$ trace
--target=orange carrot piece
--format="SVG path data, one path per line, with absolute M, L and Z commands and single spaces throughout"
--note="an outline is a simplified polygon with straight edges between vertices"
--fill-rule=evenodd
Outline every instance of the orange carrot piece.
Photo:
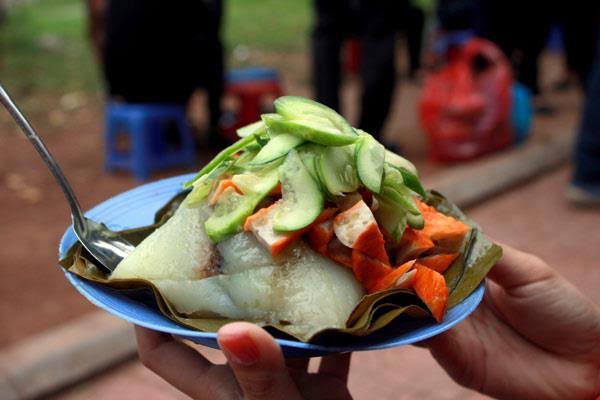
M 282 186 L 280 182 L 272 189 L 272 190 L 269 195 L 275 197 L 281 197 L 282 195 Z
M 383 235 L 380 231 L 374 216 L 371 210 L 362 199 L 350 208 L 338 214 L 335 218 L 333 222 L 334 231 L 337 238 L 345 245 L 368 255 L 379 260 L 384 263 L 389 264 L 389 259 L 385 247 L 385 241 Z
M 275 203 L 271 205 L 271 206 L 263 208 L 260 209 L 253 214 L 247 217 L 244 223 L 243 227 L 244 231 L 250 231 L 253 224 L 257 221 L 262 219 L 269 214 L 270 211 L 275 207 L 277 203 Z
M 400 246 L 396 255 L 395 263 L 403 263 L 409 260 L 417 258 L 423 253 L 435 247 L 434 243 L 422 230 L 415 230 L 409 227 L 407 227 L 404 232 L 400 242 Z
M 379 280 L 393 271 L 391 267 L 374 258 L 370 257 L 363 253 L 357 250 L 352 250 L 352 268 L 355 276 L 358 280 L 369 293 L 374 288 Z
M 368 292 L 372 293 L 393 288 L 394 288 L 397 281 L 406 273 L 412 268 L 416 261 L 417 260 L 411 260 L 401 265 L 394 269 L 388 274 L 384 276 L 376 282 L 373 286 Z
M 429 309 L 434 317 L 439 322 L 441 322 L 446 310 L 449 293 L 444 277 L 439 273 L 427 267 L 418 264 L 415 266 L 416 272 L 413 284 L 413 288 L 418 296 L 425 304 Z
M 324 209 L 311 225 L 310 225 L 306 228 L 310 228 L 319 223 L 332 218 L 337 213 L 338 209 L 334 207 L 330 207 L 325 209 Z
M 208 201 L 208 205 L 212 205 L 216 204 L 221 197 L 223 193 L 226 189 L 230 187 L 234 189 L 238 194 L 243 194 L 239 188 L 235 185 L 232 179 L 221 179 L 216 187 L 209 196 Z
M 460 246 L 461 241 L 470 229 L 468 225 L 452 217 L 446 215 L 438 211 L 434 208 L 415 198 L 416 205 L 420 210 L 425 222 L 424 228 L 420 231 L 434 242 L 442 241 L 452 247 Z
M 331 218 L 336 212 L 335 208 L 324 209 L 314 222 L 310 225 L 298 231 L 282 233 L 274 231 L 272 224 L 273 215 L 279 203 L 276 202 L 270 206 L 260 209 L 253 214 L 246 218 L 243 227 L 244 231 L 252 231 L 260 242 L 267 247 L 273 256 L 277 256 L 304 233 L 311 229 L 314 225 Z
M 327 255 L 327 246 L 334 236 L 333 224 L 331 219 L 328 219 L 313 226 L 308 232 L 307 236 L 308 242 L 313 249 L 323 255 Z
M 258 241 L 268 248 L 270 252 L 273 256 L 277 256 L 282 252 L 302 234 L 302 232 L 298 231 L 286 233 L 276 232 L 273 228 L 273 215 L 276 210 L 277 202 L 269 207 L 263 208 L 247 218 L 243 226 L 244 230 L 253 232 Z
M 327 256 L 332 260 L 338 263 L 351 269 L 353 268 L 352 257 L 352 249 L 347 247 L 341 243 L 338 239 L 334 237 L 327 245 Z
M 421 258 L 418 260 L 419 264 L 423 265 L 441 274 L 445 272 L 459 255 L 461 253 L 456 253 L 444 254 L 440 254 L 432 255 Z
M 354 244 L 353 249 L 357 250 L 377 259 L 382 262 L 389 265 L 389 258 L 385 249 L 385 241 L 383 236 L 376 223 L 372 223 L 359 235 Z

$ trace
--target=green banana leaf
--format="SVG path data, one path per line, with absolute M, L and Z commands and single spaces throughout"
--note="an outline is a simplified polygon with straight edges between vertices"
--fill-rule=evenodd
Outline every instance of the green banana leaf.
M 380 292 L 364 296 L 349 317 L 345 329 L 326 329 L 309 337 L 297 336 L 292 335 L 285 324 L 277 324 L 265 327 L 278 337 L 292 338 L 305 342 L 324 344 L 351 344 L 366 336 L 375 337 L 392 329 L 398 333 L 411 329 L 411 319 L 432 316 L 426 306 L 412 291 L 395 289 Z M 459 303 L 473 292 L 483 280 L 490 269 L 501 256 L 501 248 L 493 243 L 483 235 L 480 228 L 463 214 L 457 207 L 437 192 L 428 192 L 427 203 L 433 206 L 441 212 L 461 220 L 469 225 L 472 229 L 462 246 L 461 253 L 444 275 L 449 288 L 449 308 Z M 231 319 L 184 316 L 177 313 L 172 305 L 164 299 L 156 287 L 149 281 L 138 279 L 110 281 L 104 270 L 94 265 L 93 259 L 78 242 L 70 248 L 65 256 L 59 263 L 65 269 L 85 279 L 119 289 L 131 291 L 132 295 L 139 295 L 139 288 L 151 292 L 150 301 L 167 317 L 184 326 L 201 331 L 215 332 L 222 326 L 232 321 Z M 178 194 L 156 213 L 154 225 L 123 231 L 120 233 L 135 246 L 170 218 L 189 192 Z

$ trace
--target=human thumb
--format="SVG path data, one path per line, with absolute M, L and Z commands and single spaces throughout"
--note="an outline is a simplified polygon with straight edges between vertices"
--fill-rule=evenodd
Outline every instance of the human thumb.
M 246 399 L 256 400 L 261 399 L 279 399 L 294 400 L 302 398 L 286 367 L 284 358 L 280 348 L 272 337 L 264 330 L 253 324 L 245 322 L 237 322 L 223 326 L 218 332 L 217 340 L 226 357 L 231 368 Z

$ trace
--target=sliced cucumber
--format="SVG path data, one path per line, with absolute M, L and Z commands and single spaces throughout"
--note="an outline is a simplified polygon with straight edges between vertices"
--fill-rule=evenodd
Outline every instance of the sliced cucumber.
M 204 224 L 205 230 L 208 236 L 213 242 L 217 243 L 240 230 L 242 224 L 246 217 L 252 214 L 257 202 L 256 201 L 257 196 L 240 195 L 231 188 L 227 188 L 223 193 L 215 207 L 212 214 Z
M 386 149 L 385 158 L 385 162 L 398 169 L 403 168 L 409 171 L 416 176 L 419 176 L 416 167 L 411 162 L 404 158 Z
M 271 138 L 267 144 L 263 147 L 252 161 L 251 164 L 264 164 L 286 155 L 291 149 L 295 148 L 304 142 L 303 138 L 290 134 L 282 133 Z
M 271 170 L 252 173 L 253 172 L 247 172 L 242 174 L 234 175 L 232 178 L 233 183 L 246 195 L 256 195 L 261 196 L 261 199 L 270 193 L 279 181 L 279 173 L 277 168 L 269 169 Z
M 287 119 L 326 119 L 343 134 L 352 136 L 357 134 L 354 130 L 347 121 L 347 120 L 334 110 L 324 105 L 312 100 L 306 98 L 294 96 L 282 96 L 274 101 L 274 107 L 278 114 L 282 115 Z
M 423 187 L 420 182 L 419 178 L 408 170 L 404 168 L 400 168 L 399 170 L 402 176 L 405 185 L 410 189 L 421 196 L 424 200 L 427 196 L 425 191 Z
M 377 209 L 374 213 L 374 215 L 379 225 L 383 227 L 396 242 L 399 242 L 406 227 L 407 223 L 407 213 L 400 207 L 390 200 L 380 196 L 376 196 L 376 199 L 379 205 Z
M 285 161 L 279 168 L 280 180 L 282 184 L 282 200 L 274 215 L 273 226 L 276 231 L 284 232 L 295 231 L 303 228 L 311 224 L 319 215 L 323 209 L 324 199 L 318 184 L 311 176 L 306 167 L 305 167 L 296 150 L 291 150 L 286 157 Z
M 358 176 L 363 185 L 373 193 L 380 193 L 384 169 L 385 147 L 371 136 L 367 135 L 363 135 L 357 140 L 355 155 Z
M 351 145 L 341 147 L 329 147 L 323 148 L 319 157 L 317 166 L 320 178 L 321 176 L 324 184 L 330 194 L 335 196 L 356 191 L 359 186 L 354 160 L 354 151 Z
M 288 133 L 312 142 L 327 146 L 338 146 L 347 145 L 353 143 L 357 140 L 358 136 L 353 134 L 347 134 L 343 133 L 337 128 L 329 124 L 328 121 L 308 120 L 302 120 L 270 119 L 265 121 L 268 127 L 274 134 Z
M 262 135 L 266 134 L 266 124 L 262 121 L 257 121 L 243 127 L 237 129 L 236 132 L 239 137 L 242 138 L 246 137 L 250 135 Z
M 213 180 L 209 179 L 208 175 L 206 175 L 193 184 L 193 189 L 190 194 L 188 194 L 185 200 L 187 207 L 195 207 L 201 204 L 208 195 L 212 187 Z
M 205 229 L 207 234 L 212 241 L 216 243 L 241 230 L 242 225 L 246 218 L 251 215 L 258 204 L 265 196 L 271 192 L 278 182 L 278 169 L 272 169 L 268 173 L 258 176 L 259 179 L 253 180 L 254 184 L 250 190 L 246 190 L 242 196 L 233 189 L 227 189 L 223 194 L 215 206 L 213 213 L 205 223 Z
M 297 148 L 298 153 L 304 165 L 310 174 L 313 179 L 320 184 L 320 180 L 317 169 L 317 156 L 320 152 L 320 148 L 316 145 L 311 143 L 308 143 Z
M 421 214 L 417 215 L 409 214 L 407 216 L 407 221 L 408 225 L 415 229 L 419 230 L 424 228 L 425 224 L 424 218 Z
M 268 136 L 272 137 L 282 132 L 274 132 L 269 128 L 269 124 L 273 122 L 274 121 L 280 121 L 285 119 L 285 118 L 278 114 L 274 113 L 267 113 L 261 115 L 261 119 L 264 124 L 265 122 L 266 129 Z
M 188 181 L 183 184 L 183 187 L 187 189 L 193 185 L 195 181 L 203 176 L 203 175 L 208 174 L 218 167 L 222 163 L 234 154 L 254 142 L 255 142 L 255 135 L 249 135 L 239 140 L 223 150 L 219 153 L 207 164 L 197 173 L 195 177 Z
M 412 197 L 409 190 L 404 186 L 396 188 L 389 187 L 384 184 L 381 195 L 394 202 L 399 206 L 406 210 L 409 213 L 415 215 L 421 215 L 420 210 L 416 206 Z
M 413 195 L 410 189 L 406 187 L 401 172 L 395 168 L 385 165 L 384 166 L 384 170 L 383 189 L 382 187 L 381 195 L 394 202 L 411 214 L 416 215 L 420 215 L 420 211 L 416 206 L 413 199 Z

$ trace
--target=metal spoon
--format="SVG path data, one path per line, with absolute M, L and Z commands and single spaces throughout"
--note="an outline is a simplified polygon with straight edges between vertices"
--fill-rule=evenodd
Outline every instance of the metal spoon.
M 75 234 L 83 246 L 103 267 L 112 272 L 121 260 L 133 251 L 134 246 L 115 232 L 111 231 L 103 224 L 98 223 L 85 217 L 82 212 L 79 203 L 66 178 L 57 163 L 44 144 L 41 138 L 35 131 L 14 103 L 0 83 L 0 100 L 38 152 L 52 173 L 63 192 L 70 206 Z

